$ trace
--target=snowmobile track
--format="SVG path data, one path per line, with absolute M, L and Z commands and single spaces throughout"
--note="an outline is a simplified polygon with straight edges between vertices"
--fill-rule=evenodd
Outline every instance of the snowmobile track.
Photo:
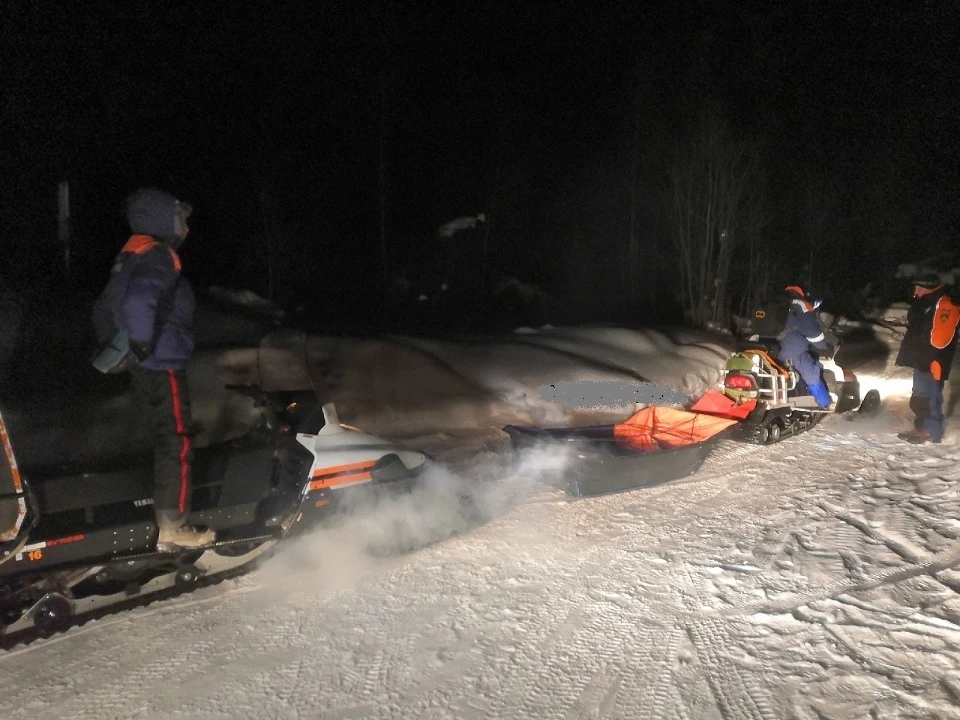
M 868 522 L 839 507 L 834 506 L 827 502 L 823 501 L 817 504 L 823 509 L 829 512 L 835 517 L 861 532 L 864 536 L 880 543 L 907 562 L 916 565 L 922 564 L 925 559 L 924 554 L 917 549 L 909 547 L 906 542 L 878 529 L 871 528 Z
M 658 664 L 664 670 L 655 678 L 645 694 L 639 708 L 638 720 L 659 720 L 666 717 L 666 711 L 669 707 L 670 697 L 674 679 L 671 667 L 673 663 L 662 661 L 667 660 L 676 661 L 680 644 L 681 638 L 687 631 L 683 626 L 677 624 L 665 632 L 659 633 L 654 637 L 653 652 L 653 657 L 662 660 Z
M 722 717 L 732 720 L 777 720 L 783 716 L 775 707 L 768 694 L 754 679 L 745 677 L 738 667 L 725 654 L 723 649 L 727 644 L 724 631 L 716 621 L 708 619 L 691 623 L 689 629 L 699 656 L 703 659 L 708 683 L 713 693 Z
M 145 594 L 133 596 L 127 600 L 112 604 L 106 607 L 73 616 L 65 625 L 51 632 L 41 632 L 35 628 L 0 637 L 0 654 L 23 650 L 37 642 L 65 636 L 73 630 L 105 618 L 118 618 L 134 610 L 149 606 L 155 603 L 190 595 L 198 590 L 219 585 L 226 581 L 247 575 L 261 563 L 271 557 L 278 551 L 279 547 L 275 546 L 263 554 L 255 558 L 248 564 L 219 573 L 199 577 L 192 585 L 185 587 L 174 586 Z
M 599 704 L 597 711 L 597 720 L 602 720 L 602 718 L 608 715 L 615 705 L 617 697 L 620 691 L 622 684 L 622 678 L 618 673 L 610 683 Z
M 833 583 L 818 592 L 794 594 L 782 600 L 762 602 L 720 612 L 719 614 L 730 617 L 744 616 L 752 614 L 775 614 L 788 613 L 814 602 L 831 599 L 844 594 L 872 590 L 884 585 L 899 582 L 927 574 L 942 583 L 937 574 L 949 570 L 960 568 L 960 548 L 939 558 L 935 558 L 920 564 L 890 569 L 868 575 L 863 580 L 855 582 L 842 581 Z

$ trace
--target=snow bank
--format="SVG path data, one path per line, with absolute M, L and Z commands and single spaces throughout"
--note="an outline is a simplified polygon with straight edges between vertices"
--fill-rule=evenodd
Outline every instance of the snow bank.
M 491 337 L 446 341 L 394 336 L 372 340 L 314 338 L 314 346 L 324 351 L 336 377 L 326 382 L 344 420 L 377 432 L 398 436 L 462 429 L 498 428 L 508 423 L 567 423 L 577 409 L 551 401 L 542 389 L 559 382 L 617 382 L 630 385 L 655 383 L 694 396 L 719 379 L 729 351 L 718 344 L 713 335 L 691 331 L 655 331 L 608 327 L 600 328 L 554 328 Z M 578 410 L 601 412 L 626 410 L 593 405 Z
M 342 421 L 387 437 L 414 437 L 436 433 L 495 430 L 507 424 L 580 424 L 594 418 L 623 417 L 634 405 L 604 406 L 589 402 L 582 408 L 552 401 L 548 386 L 559 383 L 615 383 L 628 389 L 654 385 L 693 397 L 719 379 L 728 353 L 710 333 L 676 329 L 662 330 L 591 327 L 583 328 L 547 328 L 497 336 L 446 341 L 402 337 L 362 338 L 310 337 L 309 346 L 314 378 L 305 376 L 301 355 L 274 353 L 268 366 L 253 345 L 198 350 L 188 371 L 196 447 L 241 436 L 259 420 L 253 401 L 225 388 L 227 384 L 252 384 L 267 374 L 274 389 L 311 389 L 311 379 L 323 401 L 335 401 Z M 6 414 L 23 463 L 53 465 L 94 457 L 111 457 L 148 448 L 149 438 L 129 395 L 122 391 L 109 398 L 64 398 L 62 404 Z
M 947 284 L 954 284 L 957 277 L 960 277 L 960 267 L 955 267 L 948 270 L 942 270 L 935 258 L 930 258 L 922 260 L 908 263 L 903 263 L 899 265 L 895 274 L 895 278 L 909 280 L 926 273 L 935 273 L 940 277 L 941 281 Z

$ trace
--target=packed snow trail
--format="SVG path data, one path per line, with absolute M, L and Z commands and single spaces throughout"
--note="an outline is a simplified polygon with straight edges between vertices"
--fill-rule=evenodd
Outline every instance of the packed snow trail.
M 423 439 L 423 443 L 490 492 L 488 500 L 512 493 L 487 524 L 406 554 L 369 555 L 363 548 L 386 533 L 382 524 L 319 533 L 248 577 L 101 620 L 0 657 L 0 716 L 7 718 L 454 718 L 483 720 L 497 718 L 960 718 L 960 449 L 955 428 L 942 445 L 910 446 L 894 437 L 907 418 L 902 404 L 893 403 L 878 420 L 860 423 L 833 417 L 804 435 L 767 448 L 724 442 L 696 475 L 674 484 L 576 502 L 524 474 L 510 478 L 487 436 Z

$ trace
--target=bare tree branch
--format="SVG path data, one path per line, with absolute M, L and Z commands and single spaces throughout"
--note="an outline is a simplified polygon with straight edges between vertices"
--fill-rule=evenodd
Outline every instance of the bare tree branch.
M 735 138 L 716 106 L 710 106 L 700 115 L 685 142 L 674 151 L 668 172 L 672 196 L 670 220 L 673 240 L 679 254 L 684 311 L 693 322 L 701 325 L 709 321 L 724 322 L 729 320 L 731 298 L 728 287 L 734 254 L 745 236 L 750 243 L 762 224 L 765 202 L 760 181 L 759 153 L 756 144 L 749 140 Z M 758 280 L 763 273 L 761 266 L 753 267 L 754 262 L 761 262 L 761 253 L 751 251 L 749 283 Z

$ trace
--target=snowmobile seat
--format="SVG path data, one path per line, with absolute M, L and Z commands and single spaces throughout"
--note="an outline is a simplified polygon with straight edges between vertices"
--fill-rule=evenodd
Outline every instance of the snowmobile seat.
M 51 469 L 32 471 L 30 477 L 36 490 L 41 510 L 45 514 L 57 513 L 152 498 L 152 457 L 135 459 L 115 465 L 114 469 L 95 472 L 80 472 L 73 470 L 55 472 Z
M 47 515 L 141 501 L 150 505 L 153 495 L 153 454 L 138 454 L 111 458 L 93 465 L 61 465 L 31 468 L 24 471 L 35 490 L 42 514 Z M 192 466 L 193 506 L 197 513 L 219 515 L 221 508 L 236 508 L 239 521 L 251 514 L 269 489 L 275 474 L 273 452 L 266 452 L 257 439 L 241 438 L 222 444 L 195 449 Z M 298 465 L 290 470 L 296 474 L 303 471 Z

